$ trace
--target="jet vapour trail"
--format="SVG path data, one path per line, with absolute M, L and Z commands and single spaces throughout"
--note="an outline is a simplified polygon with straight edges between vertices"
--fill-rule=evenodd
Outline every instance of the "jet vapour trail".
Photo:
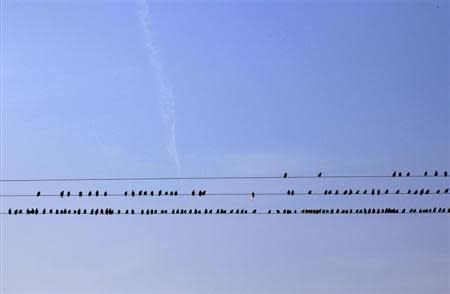
M 149 6 L 146 0 L 139 0 L 139 11 L 140 23 L 144 37 L 145 45 L 147 52 L 150 65 L 154 73 L 158 88 L 159 96 L 158 94 L 159 107 L 165 129 L 167 130 L 166 147 L 167 151 L 176 168 L 178 175 L 180 170 L 180 165 L 176 143 L 176 133 L 175 104 L 173 92 L 171 87 L 164 75 L 163 70 L 163 66 L 161 58 L 156 47 L 152 32 L 150 18 L 150 11 Z

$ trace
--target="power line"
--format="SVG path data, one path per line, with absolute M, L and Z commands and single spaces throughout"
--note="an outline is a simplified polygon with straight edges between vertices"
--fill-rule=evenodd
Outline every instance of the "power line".
M 92 199 L 114 197 L 130 198 L 134 199 L 135 198 L 175 198 L 179 197 L 200 198 L 211 196 L 252 196 L 252 192 L 249 193 L 209 193 L 203 196 L 193 195 L 189 193 L 182 193 L 175 195 L 138 195 L 132 196 L 130 195 L 126 196 L 122 194 L 108 194 L 107 196 L 101 195 L 97 196 L 93 195 L 92 196 L 84 195 L 80 196 L 76 194 L 69 196 L 62 196 L 54 194 L 41 195 L 39 196 L 28 194 L 8 194 L 0 195 L 0 197 L 10 198 L 19 197 L 17 198 L 25 197 L 32 197 L 36 198 L 45 197 L 74 198 L 94 198 Z M 437 192 L 419 193 L 398 192 L 400 193 L 392 192 L 387 193 L 383 192 L 379 193 L 381 194 L 361 193 L 343 194 L 342 192 L 338 193 L 326 194 L 322 192 L 301 192 L 290 195 L 286 193 L 259 193 L 255 192 L 254 195 L 257 196 L 284 196 L 288 197 L 297 196 L 325 196 L 329 197 L 336 196 L 341 196 L 345 197 L 350 196 L 354 197 L 363 196 L 370 196 L 377 197 L 385 195 L 406 195 L 415 196 L 440 195 L 448 195 L 448 192 Z
M 396 172 L 391 175 L 322 175 L 321 172 L 316 175 L 294 176 L 288 176 L 286 172 L 285 175 L 273 176 L 209 176 L 187 177 L 126 177 L 92 178 L 51 178 L 7 179 L 0 179 L 0 182 L 6 183 L 23 182 L 70 182 L 93 181 L 150 181 L 183 180 L 254 180 L 277 179 L 336 179 L 359 178 L 436 178 L 447 177 L 447 173 L 446 170 L 443 174 L 429 175 L 414 175 L 407 173 L 400 175 Z

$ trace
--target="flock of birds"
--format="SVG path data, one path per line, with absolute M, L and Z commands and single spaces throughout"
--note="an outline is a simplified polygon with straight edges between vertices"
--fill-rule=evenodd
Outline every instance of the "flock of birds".
M 104 215 L 139 214 L 143 215 L 166 214 L 186 214 L 190 215 L 203 214 L 391 214 L 408 213 L 412 214 L 419 213 L 450 213 L 450 208 L 436 207 L 432 208 L 411 209 L 383 208 L 340 209 L 305 209 L 297 210 L 285 209 L 281 210 L 277 209 L 264 211 L 241 209 L 225 209 L 221 208 L 217 209 L 173 209 L 170 211 L 166 209 L 141 209 L 139 212 L 132 209 L 123 210 L 119 209 L 115 210 L 110 208 L 90 209 L 47 209 L 29 208 L 24 210 L 20 209 L 9 209 L 7 214 L 12 215 L 80 215 Z M 375 196 L 392 194 L 413 195 L 449 194 L 449 188 L 439 189 L 434 190 L 423 188 L 402 190 L 398 189 L 394 190 L 373 188 L 371 189 L 347 189 L 343 190 L 335 189 L 327 189 L 322 192 L 313 192 L 313 190 L 308 190 L 299 193 L 292 189 L 287 190 L 287 196 L 302 195 L 325 195 L 329 196 L 340 195 L 370 195 Z M 92 197 L 123 196 L 127 197 L 146 196 L 207 196 L 207 190 L 194 190 L 189 193 L 180 193 L 176 190 L 163 191 L 163 190 L 154 191 L 154 190 L 125 191 L 119 194 L 110 194 L 106 191 L 102 191 L 98 190 L 85 192 L 81 191 L 72 193 L 69 191 L 62 190 L 57 194 L 53 195 L 43 194 L 38 190 L 35 196 L 58 196 L 62 198 L 66 197 L 76 196 L 81 197 L 85 196 Z M 436 177 L 448 177 L 448 171 L 440 172 L 436 170 L 433 172 L 424 171 L 423 177 L 433 176 Z M 402 177 L 422 177 L 422 175 L 413 175 L 409 172 L 395 171 L 391 174 L 393 178 Z M 208 195 L 250 195 L 251 199 L 255 199 L 257 192 L 251 192 L 249 193 L 208 193 Z M 283 193 L 257 193 L 260 195 L 286 195 Z M 320 171 L 316 176 L 320 178 L 325 177 Z M 3 196 L 34 196 L 32 195 L 0 195 Z M 281 178 L 288 178 L 288 174 L 286 171 Z
M 170 210 L 166 209 L 141 209 L 139 212 L 132 209 L 123 210 L 119 209 L 115 210 L 111 208 L 83 209 L 41 209 L 36 208 L 20 209 L 8 209 L 8 215 L 122 215 L 133 215 L 137 214 L 146 215 L 164 214 L 181 215 L 193 215 L 230 214 L 311 214 L 361 214 L 365 215 L 376 214 L 411 214 L 450 213 L 450 208 L 435 207 L 433 208 L 422 208 L 418 209 L 414 208 L 407 209 L 389 208 L 370 208 L 348 209 L 275 209 L 271 209 L 261 212 L 256 209 L 249 210 L 245 209 L 225 209 L 221 208 L 215 209 L 174 209 Z

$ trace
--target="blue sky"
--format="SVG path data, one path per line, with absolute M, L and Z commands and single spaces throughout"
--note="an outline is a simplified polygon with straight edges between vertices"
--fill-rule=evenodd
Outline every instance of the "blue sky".
M 134 1 L 7 1 L 1 1 L 1 178 L 250 175 L 278 175 L 286 171 L 293 175 L 315 174 L 319 170 L 328 174 L 386 174 L 399 169 L 421 174 L 424 170 L 449 169 L 449 1 L 170 1 L 144 2 Z M 9 218 L 1 215 L 1 293 L 146 293 L 150 292 L 329 293 L 446 293 L 450 290 L 449 225 L 448 216 L 357 217 L 297 217 L 107 218 Z M 312 198 L 260 197 L 252 202 L 248 198 L 162 199 L 1 199 L 2 209 L 10 207 L 148 207 L 238 207 L 266 209 L 272 207 L 409 207 L 450 206 L 446 197 L 410 198 L 406 197 Z M 222 182 L 112 182 L 56 184 L 1 184 L 1 194 L 89 190 L 174 189 L 190 191 L 199 188 L 222 192 L 257 192 L 335 188 L 369 188 L 376 186 L 389 188 L 446 187 L 449 182 L 442 179 L 354 180 L 288 180 L 280 181 Z

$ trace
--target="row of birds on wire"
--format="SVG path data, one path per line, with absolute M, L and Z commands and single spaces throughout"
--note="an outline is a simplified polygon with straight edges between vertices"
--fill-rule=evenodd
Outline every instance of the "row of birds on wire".
M 139 214 L 144 215 L 166 214 L 179 215 L 193 215 L 230 214 L 393 214 L 438 213 L 450 213 L 450 208 L 436 207 L 432 208 L 409 208 L 411 209 L 385 208 L 331 209 L 271 209 L 264 211 L 241 209 L 225 209 L 221 208 L 215 209 L 175 209 L 170 210 L 166 209 L 143 209 L 139 210 L 129 209 L 123 210 L 119 209 L 115 210 L 111 208 L 83 209 L 46 209 L 30 208 L 24 209 L 9 209 L 7 214 L 10 215 L 93 215 L 131 215 Z
M 254 198 L 258 195 L 286 195 L 290 196 L 299 195 L 347 195 L 382 195 L 403 194 L 418 195 L 449 194 L 449 188 L 432 190 L 423 188 L 419 189 L 414 189 L 402 190 L 398 189 L 394 190 L 386 189 L 379 189 L 373 188 L 371 189 L 366 189 L 362 190 L 358 189 L 347 189 L 343 190 L 335 189 L 336 190 L 327 189 L 322 192 L 314 192 L 310 190 L 298 193 L 294 189 L 290 189 L 285 193 L 258 193 L 254 192 L 246 193 L 212 193 L 208 195 L 217 196 L 238 195 L 248 195 L 252 198 Z M 176 190 L 166 191 L 161 190 L 157 191 L 148 191 L 144 190 L 134 191 L 135 190 L 126 191 L 122 194 L 110 194 L 106 191 L 100 192 L 98 189 L 94 192 L 90 191 L 86 193 L 80 191 L 72 195 L 71 191 L 66 191 L 62 190 L 59 194 L 60 198 L 75 196 L 81 197 L 86 196 L 90 197 L 93 196 L 97 197 L 102 196 L 104 197 L 109 196 L 126 196 L 124 197 L 149 196 L 207 196 L 207 190 L 194 190 L 190 193 L 180 193 Z M 37 197 L 44 196 L 59 196 L 55 194 L 44 195 L 39 190 L 36 194 Z M 6 196 L 33 196 L 31 195 L 3 195 Z

